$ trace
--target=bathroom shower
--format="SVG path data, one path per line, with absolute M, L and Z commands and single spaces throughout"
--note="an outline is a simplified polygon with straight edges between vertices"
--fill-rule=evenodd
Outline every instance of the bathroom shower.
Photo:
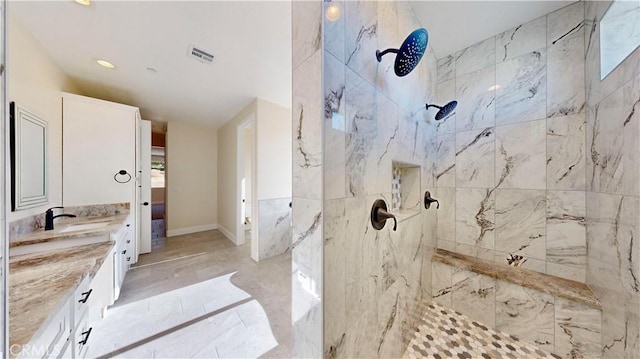
M 394 71 L 397 76 L 402 77 L 407 75 L 416 68 L 423 56 L 426 50 L 428 42 L 428 33 L 426 29 L 421 28 L 412 32 L 403 42 L 399 49 L 390 48 L 383 51 L 376 50 L 376 58 L 378 62 L 381 62 L 383 56 L 388 53 L 397 53 L 394 65 Z
M 434 107 L 440 110 L 435 114 L 435 120 L 438 121 L 442 120 L 449 116 L 455 109 L 457 106 L 458 102 L 454 100 L 455 101 L 451 101 L 443 106 L 440 106 L 432 104 L 426 104 L 425 107 L 427 110 L 431 107 Z

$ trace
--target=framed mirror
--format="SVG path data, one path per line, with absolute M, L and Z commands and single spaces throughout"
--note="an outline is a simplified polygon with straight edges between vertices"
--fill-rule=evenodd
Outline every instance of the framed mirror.
M 47 174 L 47 122 L 38 116 L 14 103 L 10 102 L 10 131 L 12 186 L 12 212 L 48 203 Z

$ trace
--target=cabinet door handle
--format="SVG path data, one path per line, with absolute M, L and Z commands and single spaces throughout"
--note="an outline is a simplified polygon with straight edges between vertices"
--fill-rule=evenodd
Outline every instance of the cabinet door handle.
M 126 243 L 130 243 L 131 241 L 132 240 L 127 240 Z
M 81 345 L 86 345 L 90 335 L 92 331 L 92 327 L 91 327 L 86 331 L 81 333 L 82 337 L 83 336 L 85 337 L 80 341 L 77 343 Z
M 126 224 L 126 227 L 130 227 L 130 224 Z
M 131 257 L 127 257 L 127 261 L 130 261 Z
M 124 254 L 122 255 L 126 254 L 126 250 L 123 250 L 122 254 Z
M 82 294 L 83 298 L 82 298 L 77 302 L 82 303 L 86 303 L 88 299 L 92 292 L 92 289 L 88 290 L 90 291 L 84 292 Z

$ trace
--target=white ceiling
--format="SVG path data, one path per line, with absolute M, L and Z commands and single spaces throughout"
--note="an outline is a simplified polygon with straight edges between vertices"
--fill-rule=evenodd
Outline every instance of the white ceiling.
M 9 2 L 8 11 L 18 17 L 49 52 L 64 72 L 68 74 L 86 95 L 140 107 L 143 118 L 158 121 L 192 121 L 218 128 L 230 119 L 257 96 L 288 108 L 291 104 L 291 1 L 94 1 L 89 8 L 67 1 Z M 569 4 L 569 1 L 414 1 L 413 6 L 417 15 L 430 34 L 430 44 L 439 58 Z M 190 43 L 214 54 L 213 64 L 204 64 L 186 56 Z M 100 57 L 117 65 L 116 70 L 108 70 L 95 64 Z M 148 71 L 148 67 L 156 69 L 156 73 Z
M 429 43 L 438 58 L 444 57 L 478 42 L 568 5 L 576 0 L 552 1 L 539 0 L 535 1 L 518 0 L 514 1 L 416 1 L 412 2 L 415 13 L 429 33 Z
M 110 1 L 93 1 L 89 8 L 70 1 L 49 2 L 9 2 L 8 10 L 22 21 L 51 55 L 65 73 L 69 75 L 86 95 L 140 107 L 143 119 L 164 121 L 193 121 L 219 128 L 255 98 L 259 97 L 285 107 L 291 108 L 291 17 L 290 2 L 248 2 L 244 1 L 176 2 L 146 1 L 132 2 Z M 214 55 L 213 64 L 204 64 L 187 56 L 189 44 L 193 44 Z M 100 57 L 117 65 L 116 70 L 108 70 L 95 63 Z M 156 69 L 156 73 L 148 71 L 147 66 Z

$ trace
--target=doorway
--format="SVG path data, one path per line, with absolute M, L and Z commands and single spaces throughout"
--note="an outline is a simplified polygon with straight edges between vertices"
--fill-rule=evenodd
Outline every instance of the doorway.
M 254 140 L 255 134 L 253 122 L 256 115 L 250 114 L 243 122 L 238 125 L 237 132 L 237 165 L 238 173 L 237 180 L 239 210 L 236 220 L 237 226 L 238 246 L 250 242 L 251 244 L 251 256 L 256 262 L 258 258 L 257 249 L 257 242 L 258 238 L 257 227 L 257 208 L 255 198 L 256 191 L 255 170 Z
M 166 162 L 165 158 L 166 142 L 166 124 L 158 124 L 154 123 L 152 130 L 151 147 L 151 214 L 152 232 L 151 236 L 152 240 L 152 247 L 158 244 L 159 239 L 166 237 L 166 204 L 165 200 L 166 182 Z

